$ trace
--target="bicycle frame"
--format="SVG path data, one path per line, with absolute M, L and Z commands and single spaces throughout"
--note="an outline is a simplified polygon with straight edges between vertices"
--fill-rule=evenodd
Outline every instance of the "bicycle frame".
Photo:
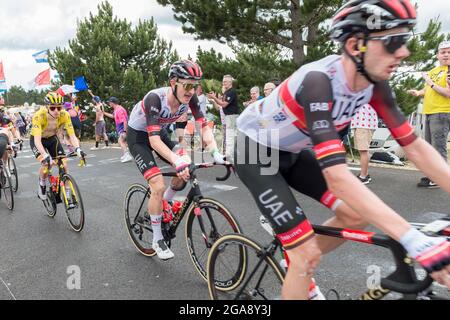
M 50 189 L 54 194 L 60 198 L 61 198 L 61 192 L 63 195 L 64 203 L 66 207 L 69 205 L 69 200 L 67 197 L 66 189 L 65 185 L 62 181 L 62 178 L 66 172 L 64 165 L 63 157 L 58 157 L 56 160 L 56 165 L 58 168 L 58 173 L 57 180 L 55 185 L 56 189 L 54 191 L 52 188 L 53 186 L 51 182 L 50 177 L 52 176 L 51 173 L 52 165 L 50 165 L 47 169 L 49 173 L 48 180 L 49 178 L 50 184 Z M 77 196 L 72 184 L 70 182 L 71 195 Z M 76 202 L 80 200 L 76 198 Z
M 428 274 L 423 280 L 418 280 L 414 267 L 414 260 L 408 256 L 406 251 L 401 244 L 386 235 L 372 232 L 313 225 L 313 228 L 316 234 L 343 239 L 356 242 L 379 246 L 389 249 L 393 254 L 396 267 L 396 270 L 384 278 L 381 279 L 379 287 L 368 290 L 358 298 L 361 300 L 380 300 L 391 292 L 395 292 L 403 294 L 405 299 L 415 299 L 422 292 L 428 289 L 434 281 Z M 278 238 L 274 237 L 272 242 L 262 248 L 262 252 L 258 255 L 259 260 L 248 278 L 239 291 L 236 296 L 238 297 L 242 295 L 246 287 L 256 273 L 259 268 L 266 257 L 274 257 L 275 251 L 279 248 L 288 260 L 288 258 Z M 258 290 L 258 286 L 265 274 L 265 269 L 261 274 L 256 286 L 254 290 Z
M 191 165 L 190 170 L 190 180 L 191 188 L 178 213 L 173 218 L 171 226 L 167 231 L 170 240 L 176 237 L 176 232 L 181 222 L 187 213 L 192 204 L 193 205 L 195 214 L 200 217 L 202 213 L 199 207 L 199 203 L 203 197 L 199 185 L 199 183 L 194 172 L 196 169 L 203 168 L 208 168 L 214 166 L 213 164 L 201 164 L 197 165 Z M 201 218 L 199 218 L 199 222 L 203 237 L 209 249 L 213 245 L 207 242 L 208 237 L 205 233 L 205 229 Z M 139 207 L 138 214 L 140 213 L 145 203 L 145 199 L 150 197 L 150 187 L 148 187 L 145 195 Z M 230 165 L 226 165 L 227 169 L 227 173 L 225 177 L 219 178 L 215 180 L 222 181 L 227 179 L 231 173 Z M 208 209 L 206 212 L 212 225 L 213 230 L 217 230 L 217 228 Z M 165 177 L 177 177 L 177 173 L 173 172 L 161 173 Z

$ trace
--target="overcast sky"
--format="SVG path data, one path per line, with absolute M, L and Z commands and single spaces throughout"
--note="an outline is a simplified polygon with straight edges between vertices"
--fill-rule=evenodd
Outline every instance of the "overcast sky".
M 31 54 L 46 49 L 52 50 L 57 46 L 66 46 L 69 40 L 75 36 L 77 20 L 81 20 L 88 16 L 89 12 L 97 13 L 97 6 L 103 0 L 0 0 L 0 59 L 4 64 L 5 74 L 8 86 L 21 85 L 27 88 L 29 83 L 38 73 L 46 68 L 47 64 L 36 64 Z M 158 26 L 159 33 L 162 38 L 172 41 L 179 54 L 185 57 L 189 54 L 195 57 L 198 45 L 205 49 L 214 48 L 227 55 L 232 55 L 231 50 L 226 46 L 214 41 L 195 41 L 192 35 L 183 34 L 180 23 L 173 18 L 173 13 L 170 8 L 161 6 L 154 0 L 109 0 L 113 7 L 115 15 L 135 23 L 140 19 L 147 19 L 153 16 Z M 427 25 L 429 20 L 440 15 L 444 31 L 450 32 L 450 0 L 412 0 L 419 4 L 419 23 L 418 30 L 422 31 Z

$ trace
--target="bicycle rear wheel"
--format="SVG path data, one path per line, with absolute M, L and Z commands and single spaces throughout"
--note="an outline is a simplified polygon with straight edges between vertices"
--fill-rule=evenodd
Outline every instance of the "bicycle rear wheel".
M 258 244 L 246 236 L 238 234 L 232 234 L 224 236 L 215 242 L 209 255 L 207 267 L 208 273 L 207 275 L 210 298 L 214 300 L 273 300 L 280 296 L 282 286 L 285 273 L 273 257 L 273 253 L 267 251 Z M 245 261 L 241 265 L 239 256 L 241 251 L 245 251 Z M 220 290 L 220 288 L 226 287 L 226 291 Z
M 8 209 L 12 211 L 14 208 L 14 193 L 10 176 L 6 174 L 6 173 L 3 169 L 1 172 L 1 180 L 2 189 L 5 199 Z
M 64 174 L 61 179 L 64 185 L 64 189 L 61 189 L 61 193 L 63 198 L 63 202 L 65 207 L 66 215 L 68 221 L 72 229 L 76 232 L 81 232 L 85 224 L 85 220 L 84 207 L 80 191 L 73 177 L 68 174 Z
M 237 221 L 227 208 L 219 202 L 213 199 L 208 198 L 204 198 L 199 201 L 199 206 L 200 212 L 195 213 L 193 204 L 187 213 L 188 219 L 186 223 L 185 232 L 187 248 L 194 266 L 204 280 L 207 280 L 206 266 L 209 252 L 214 242 L 224 234 L 235 233 L 242 233 L 241 229 Z M 243 251 L 240 251 L 239 259 L 241 264 L 245 258 Z
M 8 156 L 8 161 L 7 163 L 9 171 L 11 175 L 11 176 L 13 191 L 16 192 L 18 191 L 18 176 L 16 164 L 13 158 L 10 156 L 9 158 Z
M 128 190 L 125 197 L 124 204 L 125 222 L 130 239 L 140 253 L 146 256 L 153 256 L 157 253 L 152 248 L 153 233 L 151 226 L 151 221 L 145 220 L 145 215 L 147 212 L 147 202 L 150 196 L 150 192 L 147 188 L 140 184 L 133 184 Z

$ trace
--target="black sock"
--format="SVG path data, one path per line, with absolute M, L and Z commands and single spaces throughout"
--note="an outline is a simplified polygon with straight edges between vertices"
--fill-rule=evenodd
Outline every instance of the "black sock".
M 108 148 L 109 143 L 108 139 L 107 141 L 106 139 L 105 143 Z
M 98 148 L 99 144 L 99 142 L 97 140 L 96 143 L 95 147 Z

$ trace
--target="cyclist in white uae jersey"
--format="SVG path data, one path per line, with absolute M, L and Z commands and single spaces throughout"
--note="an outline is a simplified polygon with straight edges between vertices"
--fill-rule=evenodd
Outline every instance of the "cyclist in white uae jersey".
M 312 275 L 319 262 L 321 253 L 333 239 L 327 241 L 315 235 L 308 220 L 293 196 L 289 186 L 301 192 L 316 188 L 326 193 L 327 188 L 358 213 L 361 217 L 401 243 L 412 257 L 416 259 L 431 275 L 434 279 L 450 288 L 450 245 L 444 238 L 429 237 L 411 227 L 406 221 L 368 189 L 349 171 L 345 163 L 345 151 L 341 144 L 339 132 L 349 125 L 352 116 L 359 106 L 369 102 L 385 122 L 412 162 L 450 194 L 450 169 L 433 148 L 423 140 L 416 137 L 412 129 L 396 105 L 395 99 L 387 81 L 403 59 L 409 55 L 406 43 L 416 19 L 415 9 L 408 0 L 354 0 L 346 3 L 335 15 L 332 26 L 332 38 L 342 43 L 343 55 L 332 56 L 302 67 L 268 97 L 247 108 L 238 120 L 239 136 L 235 161 L 239 176 L 252 193 L 261 212 L 271 222 L 278 237 L 288 251 L 291 263 L 283 286 L 282 297 L 288 299 L 305 299 Z M 248 149 L 255 151 L 255 144 L 257 148 L 266 145 L 270 152 L 280 152 L 279 171 L 273 176 L 261 176 L 262 160 L 255 164 L 248 160 Z M 375 13 L 379 14 L 376 29 L 369 29 L 368 23 Z M 308 147 L 312 147 L 316 160 L 312 161 Z M 327 225 L 333 226 L 338 222 L 330 220 Z
M 134 158 L 139 170 L 148 182 L 151 189 L 151 195 L 148 204 L 148 210 L 152 224 L 153 236 L 152 246 L 160 259 L 165 260 L 173 258 L 174 254 L 166 244 L 161 231 L 162 209 L 162 199 L 171 200 L 176 192 L 183 189 L 189 177 L 189 171 L 190 159 L 181 148 L 174 154 L 175 143 L 170 140 L 165 127 L 174 122 L 190 108 L 197 122 L 202 123 L 202 137 L 204 142 L 214 158 L 216 163 L 224 163 L 223 157 L 219 152 L 211 130 L 207 125 L 198 103 L 198 99 L 195 94 L 195 89 L 202 78 L 201 68 L 194 62 L 187 60 L 183 60 L 174 63 L 170 68 L 169 74 L 170 86 L 150 91 L 132 110 L 128 124 L 127 140 L 130 152 Z M 175 167 L 178 173 L 178 178 L 173 179 L 171 185 L 165 190 L 164 180 L 154 158 L 152 151 L 156 152 L 162 159 Z

